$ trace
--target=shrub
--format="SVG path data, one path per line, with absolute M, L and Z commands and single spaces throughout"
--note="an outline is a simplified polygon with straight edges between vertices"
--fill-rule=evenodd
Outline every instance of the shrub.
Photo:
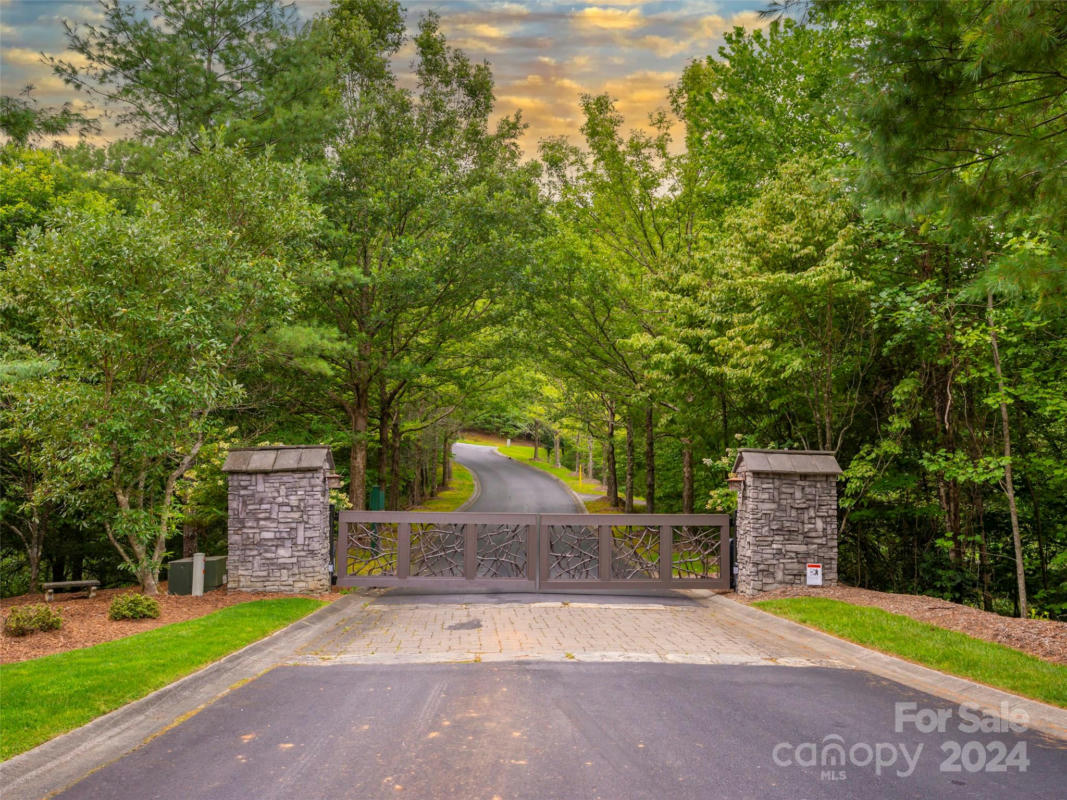
M 4 623 L 4 631 L 10 635 L 17 636 L 24 636 L 33 632 L 59 629 L 63 623 L 58 611 L 43 603 L 19 606 L 12 608 Z
M 138 594 L 123 594 L 115 597 L 110 606 L 108 615 L 111 620 L 157 618 L 161 615 L 158 601 L 154 598 Z

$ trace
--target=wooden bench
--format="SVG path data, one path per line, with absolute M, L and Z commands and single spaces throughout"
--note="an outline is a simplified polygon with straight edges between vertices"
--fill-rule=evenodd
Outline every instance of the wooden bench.
M 96 590 L 100 584 L 98 580 L 92 579 L 88 580 L 72 581 L 50 582 L 40 584 L 45 591 L 45 598 L 46 602 L 52 602 L 55 589 L 74 591 L 80 589 L 88 589 L 88 598 L 95 598 Z

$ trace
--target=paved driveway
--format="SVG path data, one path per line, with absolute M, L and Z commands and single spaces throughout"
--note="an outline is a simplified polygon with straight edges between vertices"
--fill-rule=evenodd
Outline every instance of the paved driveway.
M 227 694 L 183 723 L 74 785 L 59 797 L 134 800 L 182 796 L 204 798 L 530 798 L 892 798 L 1061 797 L 1067 753 L 1064 743 L 1026 732 L 962 732 L 958 706 L 821 655 L 818 647 L 753 626 L 740 627 L 728 608 L 690 598 L 658 600 L 475 596 L 456 598 L 386 596 L 347 599 L 345 609 L 263 675 Z M 945 731 L 922 732 L 900 709 L 946 715 Z
M 710 610 L 698 600 L 681 595 L 671 598 L 620 598 L 548 595 L 386 595 L 361 605 L 358 612 L 339 619 L 316 639 L 300 648 L 290 663 L 316 664 L 355 663 L 360 664 L 531 661 L 637 662 L 821 666 L 841 666 L 840 662 L 823 656 L 816 649 L 737 624 L 736 620 Z
M 580 513 L 586 510 L 572 493 L 551 475 L 505 457 L 494 447 L 457 443 L 453 449 L 456 460 L 475 473 L 480 490 L 478 497 L 463 510 L 474 512 L 547 513 Z
M 997 729 L 999 718 L 961 710 L 960 703 L 976 696 L 988 708 L 1018 699 L 863 650 L 705 593 L 651 599 L 543 595 L 404 595 L 354 594 L 285 631 L 194 676 L 3 765 L 4 800 L 37 797 L 75 782 L 59 797 L 118 800 L 183 797 L 246 800 L 273 798 L 577 799 L 680 798 L 1060 798 L 1067 775 L 1067 743 L 1025 730 Z M 575 500 L 551 478 L 482 448 L 457 447 L 457 457 L 483 480 L 479 510 L 571 511 Z M 1027 706 L 1042 729 L 1067 735 L 1065 714 L 1032 703 Z M 984 724 L 973 731 L 967 713 Z

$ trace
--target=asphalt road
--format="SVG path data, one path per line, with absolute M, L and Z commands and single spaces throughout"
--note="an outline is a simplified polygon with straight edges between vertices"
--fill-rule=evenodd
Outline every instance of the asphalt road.
M 246 800 L 342 798 L 568 799 L 851 798 L 1062 798 L 1067 769 L 1067 746 L 1026 733 L 962 733 L 957 709 L 935 698 L 851 670 L 647 664 L 475 664 L 281 667 L 240 688 L 118 762 L 105 766 L 62 794 L 64 800 L 142 800 L 177 797 Z M 897 725 L 894 703 L 952 712 L 944 733 L 919 733 L 911 723 Z M 991 758 L 1020 748 L 1027 764 L 993 772 Z M 823 766 L 824 753 L 837 754 L 827 743 L 842 744 L 843 765 Z M 951 758 L 956 746 L 965 754 L 962 761 Z
M 463 444 L 454 445 L 455 459 L 476 474 L 481 490 L 480 494 L 475 501 L 463 510 L 474 512 L 558 513 L 580 513 L 585 511 L 578 504 L 573 495 L 552 476 L 502 455 L 493 447 Z

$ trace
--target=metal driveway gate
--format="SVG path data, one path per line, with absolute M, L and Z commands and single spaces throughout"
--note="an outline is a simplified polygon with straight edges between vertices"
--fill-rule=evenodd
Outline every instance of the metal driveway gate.
M 615 514 L 430 513 L 343 511 L 339 516 L 335 571 L 338 587 L 423 586 L 427 588 L 492 588 L 504 591 L 585 590 L 617 591 L 692 588 L 728 589 L 730 580 L 728 515 Z

